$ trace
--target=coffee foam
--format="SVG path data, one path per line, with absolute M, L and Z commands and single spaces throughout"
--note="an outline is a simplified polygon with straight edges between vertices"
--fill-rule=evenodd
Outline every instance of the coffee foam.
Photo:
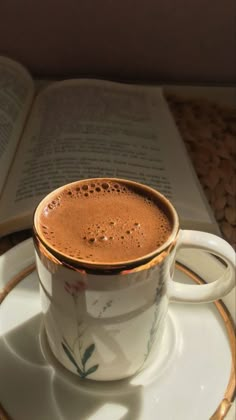
M 74 183 L 50 196 L 50 200 L 46 202 L 39 218 L 39 232 L 48 246 L 69 258 L 92 263 L 99 263 L 110 264 L 134 260 L 153 252 L 166 242 L 173 229 L 173 222 L 169 214 L 163 211 L 163 203 L 144 189 L 123 182 L 96 180 Z

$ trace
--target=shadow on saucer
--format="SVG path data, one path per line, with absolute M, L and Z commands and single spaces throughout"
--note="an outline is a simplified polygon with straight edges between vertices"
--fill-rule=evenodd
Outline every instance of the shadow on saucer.
M 78 420 L 93 419 L 131 420 L 140 418 L 142 410 L 142 394 L 143 386 L 139 384 L 132 384 L 130 379 L 105 382 L 98 382 L 87 379 L 83 380 L 60 365 L 52 354 L 47 344 L 46 335 L 42 326 L 41 314 L 39 313 L 5 334 L 0 339 L 0 377 L 5 379 L 0 381 L 0 388 L 1 402 L 11 418 L 16 419 L 34 418 L 34 420 L 41 419 L 57 419 Z

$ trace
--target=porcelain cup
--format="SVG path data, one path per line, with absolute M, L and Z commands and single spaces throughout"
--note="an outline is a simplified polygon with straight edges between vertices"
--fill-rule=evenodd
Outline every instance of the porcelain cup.
M 163 335 L 168 307 L 171 302 L 190 303 L 204 303 L 214 301 L 229 293 L 235 285 L 235 254 L 233 248 L 220 237 L 204 232 L 180 229 L 178 215 L 172 204 L 155 190 L 171 211 L 174 218 L 174 225 L 172 233 L 164 245 L 150 256 L 139 259 L 135 264 L 112 267 L 100 267 L 96 264 L 86 267 L 67 258 L 61 258 L 45 243 L 39 232 L 38 225 L 38 218 L 44 203 L 44 198 L 35 210 L 33 234 L 37 269 L 39 280 L 43 320 L 50 349 L 58 361 L 67 369 L 82 378 L 101 381 L 122 379 L 135 374 L 146 367 L 158 353 L 163 351 L 161 339 Z M 222 259 L 225 264 L 224 275 L 209 284 L 195 286 L 180 284 L 173 280 L 177 251 L 184 248 L 200 249 Z

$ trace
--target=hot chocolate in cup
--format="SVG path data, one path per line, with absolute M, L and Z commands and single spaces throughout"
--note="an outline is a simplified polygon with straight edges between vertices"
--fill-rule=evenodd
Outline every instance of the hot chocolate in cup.
M 170 242 L 176 234 L 178 229 L 178 218 L 175 211 L 167 199 L 156 191 L 144 185 L 121 179 L 94 179 L 76 182 L 58 189 L 45 198 L 38 209 L 35 224 L 38 234 L 46 247 L 59 257 L 81 265 L 116 268 L 123 265 L 139 264 L 141 260 L 149 259 L 169 245 Z
M 39 279 L 43 322 L 49 346 L 56 359 L 66 368 L 82 379 L 105 380 L 116 380 L 125 378 L 135 374 L 150 364 L 163 351 L 162 338 L 165 327 L 168 308 L 171 302 L 205 303 L 218 299 L 230 292 L 235 285 L 235 254 L 233 248 L 223 239 L 209 233 L 180 229 L 177 212 L 169 201 L 157 191 L 143 184 L 121 179 L 96 178 L 78 181 L 61 187 L 52 192 L 41 201 L 35 211 L 33 233 L 37 268 Z M 176 283 L 174 279 L 174 269 L 177 252 L 182 248 L 200 249 L 215 255 L 224 261 L 225 271 L 223 275 L 210 284 L 195 286 Z

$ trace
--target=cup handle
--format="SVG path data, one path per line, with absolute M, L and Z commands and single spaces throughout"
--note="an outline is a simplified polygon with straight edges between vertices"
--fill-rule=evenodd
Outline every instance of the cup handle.
M 221 298 L 230 292 L 235 287 L 235 253 L 232 247 L 223 239 L 215 235 L 209 233 L 190 230 L 180 230 L 179 233 L 176 245 L 176 251 L 183 248 L 199 249 L 210 253 L 220 258 L 224 261 L 226 266 L 223 275 L 212 282 L 208 284 L 198 285 L 186 285 L 170 280 L 168 293 L 169 298 L 172 302 L 203 303 L 211 302 L 220 298 Z

